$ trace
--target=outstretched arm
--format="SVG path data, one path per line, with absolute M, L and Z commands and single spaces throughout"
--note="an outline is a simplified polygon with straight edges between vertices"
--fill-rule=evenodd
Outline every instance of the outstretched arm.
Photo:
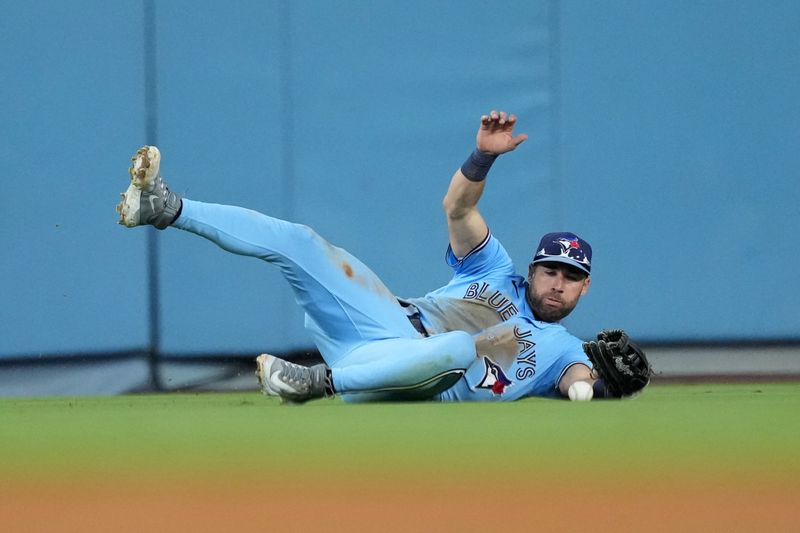
M 569 388 L 578 381 L 585 381 L 589 386 L 593 386 L 596 380 L 592 375 L 591 370 L 586 364 L 578 363 L 571 366 L 563 375 L 558 384 L 559 391 L 563 397 L 568 397 Z
M 526 134 L 512 135 L 517 118 L 504 112 L 491 111 L 490 115 L 483 115 L 476 139 L 476 149 L 452 178 L 446 195 L 443 201 L 443 205 L 446 215 L 451 248 L 456 257 L 462 257 L 471 251 L 485 239 L 489 229 L 477 208 L 484 188 L 486 173 L 497 156 L 513 150 L 528 138 Z

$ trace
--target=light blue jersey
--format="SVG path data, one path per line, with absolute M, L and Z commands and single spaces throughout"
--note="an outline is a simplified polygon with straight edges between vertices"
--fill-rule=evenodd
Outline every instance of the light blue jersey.
M 420 298 L 406 300 L 419 309 L 423 325 L 432 334 L 459 330 L 474 334 L 478 358 L 472 363 L 463 377 L 452 387 L 439 395 L 442 401 L 508 401 L 530 396 L 558 396 L 558 382 L 569 367 L 577 363 L 591 366 L 582 348 L 582 341 L 569 333 L 561 324 L 544 322 L 535 319 L 526 299 L 527 281 L 516 274 L 512 261 L 501 243 L 490 234 L 481 244 L 463 258 L 457 259 L 449 247 L 446 258 L 455 275 L 447 285 Z

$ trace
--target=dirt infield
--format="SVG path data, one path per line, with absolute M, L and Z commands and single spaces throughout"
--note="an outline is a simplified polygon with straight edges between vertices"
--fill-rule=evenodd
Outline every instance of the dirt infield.
M 564 530 L 569 531 L 796 531 L 799 518 L 800 486 L 775 481 L 735 486 L 728 483 L 659 483 L 656 479 L 646 483 L 586 487 L 586 481 L 578 478 L 559 483 L 548 480 L 452 480 L 427 483 L 423 480 L 412 483 L 394 479 L 364 483 L 357 480 L 291 483 L 281 480 L 204 480 L 184 483 L 176 480 L 127 482 L 101 481 L 57 484 L 20 482 L 11 487 L 6 479 L 0 486 L 0 521 L 5 531 L 116 532 L 167 531 L 406 531 Z

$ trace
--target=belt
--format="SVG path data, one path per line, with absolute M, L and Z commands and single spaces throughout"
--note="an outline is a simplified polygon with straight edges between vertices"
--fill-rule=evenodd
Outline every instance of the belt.
M 417 307 L 408 302 L 398 299 L 398 303 L 403 307 L 407 315 L 408 320 L 415 329 L 418 332 L 425 337 L 430 336 L 421 322 L 421 315 Z

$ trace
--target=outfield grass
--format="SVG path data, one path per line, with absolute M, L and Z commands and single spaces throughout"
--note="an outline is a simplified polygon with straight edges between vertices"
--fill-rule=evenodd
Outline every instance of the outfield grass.
M 128 475 L 224 473 L 294 468 L 299 464 L 308 469 L 333 474 L 407 474 L 423 470 L 445 475 L 462 472 L 501 475 L 523 472 L 591 469 L 612 473 L 660 472 L 664 476 L 687 472 L 744 477 L 776 476 L 789 479 L 800 475 L 800 384 L 785 384 L 653 386 L 635 400 L 587 403 L 534 399 L 507 404 L 395 404 L 349 405 L 333 399 L 292 407 L 254 393 L 217 393 L 138 395 L 115 397 L 8 399 L 0 401 L 0 455 L 5 473 L 89 475 L 111 469 Z
M 539 399 L 503 404 L 402 404 L 348 405 L 334 399 L 292 407 L 254 393 L 209 393 L 0 400 L 0 525 L 7 531 L 334 531 L 484 531 L 488 528 L 515 531 L 795 531 L 800 520 L 800 384 L 653 386 L 635 400 L 585 403 Z

